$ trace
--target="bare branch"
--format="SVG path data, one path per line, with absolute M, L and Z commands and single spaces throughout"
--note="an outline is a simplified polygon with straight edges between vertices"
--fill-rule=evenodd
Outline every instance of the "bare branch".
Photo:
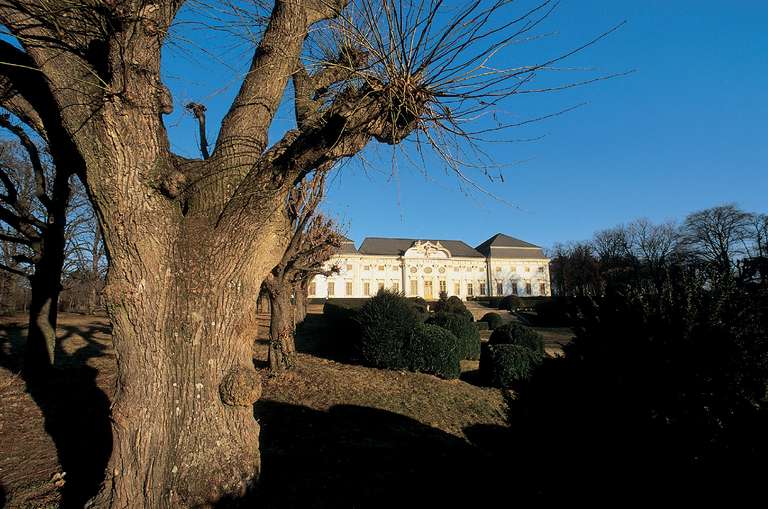
M 208 159 L 209 157 L 208 145 L 206 133 L 206 124 L 205 113 L 207 109 L 203 104 L 191 102 L 186 105 L 186 109 L 190 111 L 194 115 L 198 122 L 199 127 L 200 147 L 201 153 L 204 160 Z

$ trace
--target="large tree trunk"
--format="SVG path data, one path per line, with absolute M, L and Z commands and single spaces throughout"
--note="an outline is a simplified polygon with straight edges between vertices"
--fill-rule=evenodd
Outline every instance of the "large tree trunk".
M 293 307 L 290 297 L 290 287 L 281 286 L 271 292 L 271 314 L 270 329 L 269 362 L 270 369 L 273 373 L 277 373 L 292 369 L 296 363 L 294 335 Z
M 244 495 L 259 477 L 259 425 L 254 418 L 253 405 L 261 391 L 260 377 L 253 367 L 251 345 L 257 331 L 254 295 L 258 292 L 266 268 L 247 259 L 260 259 L 259 252 L 241 253 L 241 258 L 222 251 L 221 256 L 200 258 L 201 252 L 189 243 L 173 249 L 172 256 L 144 251 L 142 256 L 130 260 L 112 259 L 106 292 L 119 368 L 119 379 L 112 409 L 114 447 L 104 487 L 94 502 L 96 507 L 208 507 L 225 497 Z
M 221 192 L 184 206 L 156 192 L 141 192 L 141 185 L 130 179 L 136 175 L 153 174 L 159 166 L 173 169 L 175 162 L 165 155 L 163 139 L 155 146 L 143 135 L 153 131 L 145 126 L 124 125 L 130 121 L 116 115 L 112 138 L 106 138 L 96 145 L 114 144 L 116 152 L 108 175 L 121 175 L 117 188 L 93 185 L 93 195 L 109 259 L 107 282 L 103 295 L 113 326 L 113 338 L 118 366 L 118 378 L 112 404 L 113 449 L 103 486 L 91 505 L 100 508 L 174 508 L 211 507 L 223 499 L 243 497 L 254 485 L 260 472 L 259 429 L 252 406 L 261 393 L 260 377 L 253 366 L 252 343 L 257 334 L 256 298 L 264 278 L 285 250 L 286 226 L 284 211 L 285 194 L 276 189 L 259 197 L 260 212 L 246 224 L 227 221 L 209 210 L 220 211 Z M 215 177 L 198 184 L 226 189 L 221 179 L 235 164 L 221 159 L 205 170 Z M 98 146 L 89 167 L 105 163 Z M 137 116 L 134 124 L 147 119 Z

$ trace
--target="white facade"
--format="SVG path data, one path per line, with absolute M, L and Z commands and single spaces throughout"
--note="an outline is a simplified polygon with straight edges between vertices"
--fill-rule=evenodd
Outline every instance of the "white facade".
M 455 256 L 438 241 L 425 241 L 415 240 L 408 249 L 398 255 L 361 253 L 352 248 L 349 252 L 338 254 L 327 263 L 327 268 L 338 267 L 338 273 L 328 277 L 316 276 L 310 285 L 309 298 L 358 298 L 374 296 L 381 287 L 401 292 L 410 297 L 416 296 L 431 300 L 437 300 L 442 290 L 449 296 L 468 297 L 502 295 L 538 296 L 551 294 L 549 275 L 549 260 L 542 257 L 540 248 L 530 248 L 530 258 L 520 257 L 521 250 L 516 248 L 514 257 L 500 257 L 495 250 L 492 256 L 484 256 L 477 251 L 471 256 Z

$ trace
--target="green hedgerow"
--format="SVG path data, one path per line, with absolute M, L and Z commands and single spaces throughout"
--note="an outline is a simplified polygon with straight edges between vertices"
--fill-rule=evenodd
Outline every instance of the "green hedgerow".
M 436 325 L 448 330 L 454 334 L 458 340 L 459 358 L 464 359 L 477 360 L 480 356 L 480 343 L 481 345 L 479 330 L 463 315 L 445 312 L 438 312 L 427 320 L 428 324 Z
M 412 332 L 407 348 L 407 355 L 410 370 L 436 375 L 445 379 L 457 379 L 460 374 L 460 361 L 458 339 L 450 331 L 436 325 L 418 323 Z
M 500 299 L 498 303 L 498 309 L 510 311 L 514 311 L 522 307 L 522 299 L 515 295 L 507 295 Z

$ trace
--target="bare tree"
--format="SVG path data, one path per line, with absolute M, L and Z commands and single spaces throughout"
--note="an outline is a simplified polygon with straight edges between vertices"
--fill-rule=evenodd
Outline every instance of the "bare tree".
M 323 170 L 315 174 L 314 178 L 302 180 L 291 192 L 288 199 L 288 214 L 291 220 L 292 234 L 288 245 L 280 261 L 265 278 L 263 285 L 270 297 L 270 311 L 271 315 L 270 330 L 269 363 L 271 372 L 279 372 L 290 369 L 295 365 L 295 352 L 294 335 L 295 323 L 294 306 L 291 301 L 297 286 L 318 274 L 326 272 L 324 265 L 341 245 L 341 237 L 332 221 L 315 212 L 323 196 L 325 174 Z
M 20 252 L 13 257 L 17 263 L 13 266 L 2 264 L 0 268 L 10 273 L 29 278 L 30 284 L 29 326 L 25 354 L 24 372 L 29 379 L 41 374 L 54 363 L 57 316 L 62 273 L 65 258 L 67 215 L 70 193 L 69 181 L 71 174 L 67 168 L 53 168 L 44 161 L 37 146 L 24 129 L 10 120 L 8 115 L 0 115 L 0 126 L 14 135 L 28 157 L 24 161 L 11 153 L 10 145 L 4 144 L 0 165 L 0 180 L 4 188 L 4 194 L 0 195 L 0 219 L 10 231 L 2 235 L 2 240 L 20 246 Z
M 263 280 L 279 262 L 291 237 L 290 217 L 284 205 L 295 184 L 317 169 L 355 155 L 372 141 L 395 145 L 409 136 L 428 141 L 447 161 L 456 161 L 444 140 L 453 137 L 475 144 L 484 132 L 507 128 L 510 124 L 471 128 L 471 120 L 492 112 L 499 102 L 521 93 L 542 91 L 532 86 L 534 78 L 577 50 L 530 65 L 492 65 L 493 58 L 516 41 L 527 39 L 556 4 L 549 1 L 513 17 L 509 1 L 469 2 L 447 8 L 441 1 L 277 0 L 268 12 L 241 87 L 221 124 L 217 140 L 205 159 L 186 159 L 172 153 L 162 116 L 172 111 L 172 97 L 160 79 L 161 46 L 184 0 L 122 0 L 86 1 L 0 0 L 0 22 L 19 44 L 0 41 L 0 104 L 45 138 L 56 166 L 78 172 L 98 215 L 110 264 L 105 292 L 118 362 L 118 386 L 112 401 L 113 449 L 105 482 L 92 504 L 99 507 L 207 507 L 223 497 L 246 492 L 259 476 L 259 429 L 251 407 L 260 394 L 260 380 L 251 362 L 251 345 L 258 329 L 254 305 Z M 267 134 L 291 81 L 295 90 L 296 126 L 270 145 Z M 327 32 L 324 58 L 304 58 L 308 33 Z M 208 5 L 202 8 L 229 8 L 234 2 Z
M 750 222 L 750 214 L 739 209 L 734 205 L 728 204 L 695 212 L 687 216 L 683 226 L 684 241 L 692 253 L 712 266 L 722 277 L 730 277 L 737 257 L 744 254 L 743 248 Z

